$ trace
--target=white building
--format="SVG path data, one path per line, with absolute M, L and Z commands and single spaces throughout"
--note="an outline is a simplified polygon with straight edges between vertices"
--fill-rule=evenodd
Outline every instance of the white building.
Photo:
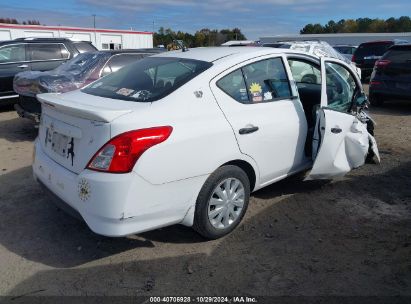
M 266 36 L 260 38 L 261 43 L 272 43 L 284 41 L 297 40 L 320 40 L 325 41 L 332 45 L 341 44 L 359 45 L 364 42 L 379 40 L 394 40 L 392 39 L 405 40 L 411 42 L 411 32 L 405 32 L 403 33 L 348 33 L 326 34 L 314 34 L 292 35 L 288 35 Z
M 0 24 L 0 41 L 28 37 L 68 38 L 73 40 L 90 41 L 100 50 L 103 49 L 128 49 L 149 48 L 153 48 L 153 34 L 150 32 L 145 32 L 129 30 L 100 29 L 56 26 L 23 25 L 8 24 Z

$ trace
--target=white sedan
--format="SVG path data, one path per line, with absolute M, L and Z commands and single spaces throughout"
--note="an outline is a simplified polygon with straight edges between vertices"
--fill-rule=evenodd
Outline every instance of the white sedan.
M 239 48 L 202 48 L 165 53 L 146 58 L 105 77 L 80 90 L 63 94 L 50 93 L 37 95 L 42 104 L 42 118 L 35 146 L 34 175 L 39 182 L 58 197 L 58 201 L 81 216 L 94 232 L 108 236 L 124 236 L 178 223 L 192 227 L 206 238 L 214 239 L 228 234 L 239 224 L 247 209 L 250 193 L 300 171 L 311 169 L 306 179 L 327 179 L 344 175 L 352 169 L 363 165 L 367 156 L 379 159 L 377 146 L 372 135 L 373 122 L 362 110 L 367 101 L 359 79 L 353 68 L 338 59 L 326 59 L 296 51 L 280 49 L 243 47 Z

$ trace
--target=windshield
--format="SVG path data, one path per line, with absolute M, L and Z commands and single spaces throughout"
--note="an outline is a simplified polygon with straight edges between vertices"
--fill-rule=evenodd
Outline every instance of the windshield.
M 92 52 L 97 50 L 91 43 L 87 42 L 76 42 L 78 43 L 74 43 L 74 45 L 78 51 L 79 53 Z
M 116 99 L 140 102 L 151 102 L 163 98 L 210 67 L 212 63 L 203 61 L 187 59 L 166 57 L 147 57 L 142 59 L 100 79 L 81 91 L 92 95 Z
M 87 70 L 92 70 L 96 65 L 102 61 L 106 61 L 111 55 L 107 53 L 87 52 L 89 53 L 83 53 L 78 55 L 64 64 L 60 66 L 56 69 L 60 72 L 65 72 L 77 74 Z

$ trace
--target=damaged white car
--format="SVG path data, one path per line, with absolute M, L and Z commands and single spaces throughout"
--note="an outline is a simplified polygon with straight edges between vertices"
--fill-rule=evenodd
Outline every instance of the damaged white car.
M 367 156 L 379 160 L 377 145 L 372 135 L 374 123 L 363 111 L 367 101 L 358 76 L 349 64 L 336 59 L 326 59 L 292 50 L 250 47 L 246 48 L 201 48 L 165 53 L 143 59 L 101 79 L 80 90 L 63 94 L 42 94 L 37 96 L 42 104 L 42 116 L 38 137 L 35 144 L 34 177 L 47 189 L 56 195 L 59 201 L 81 216 L 94 232 L 109 236 L 124 236 L 178 223 L 193 227 L 206 238 L 214 239 L 228 234 L 239 224 L 247 209 L 250 193 L 300 171 L 311 169 L 306 179 L 328 179 L 343 175 L 364 163 Z

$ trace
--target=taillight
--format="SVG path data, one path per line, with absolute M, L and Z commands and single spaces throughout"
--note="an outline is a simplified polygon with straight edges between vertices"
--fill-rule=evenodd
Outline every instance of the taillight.
M 156 127 L 131 131 L 123 133 L 113 138 L 102 147 L 93 157 L 87 165 L 87 169 L 98 171 L 113 173 L 127 173 L 131 171 L 139 158 L 145 151 L 154 146 L 167 140 L 173 130 L 171 126 L 162 126 L 160 127 Z
M 354 54 L 352 57 L 352 61 L 351 59 L 352 62 L 356 62 L 356 58 Z
M 375 67 L 382 68 L 383 68 L 389 65 L 392 62 L 389 60 L 377 60 L 375 64 Z

